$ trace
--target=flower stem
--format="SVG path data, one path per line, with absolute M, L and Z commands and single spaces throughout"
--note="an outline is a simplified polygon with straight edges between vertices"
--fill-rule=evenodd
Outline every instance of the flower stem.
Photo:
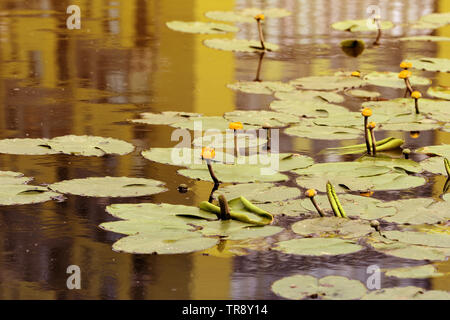
M 230 220 L 231 218 L 230 212 L 229 208 L 228 203 L 224 195 L 220 195 L 218 198 L 221 212 L 220 216 L 220 220 Z
M 208 169 L 209 172 L 211 177 L 215 184 L 220 184 L 220 182 L 216 176 L 214 172 L 211 164 L 211 160 L 210 159 L 206 159 L 206 161 Z
M 368 155 L 372 154 L 371 153 L 371 150 L 369 141 L 367 128 L 368 122 L 368 117 L 364 117 L 364 127 L 365 139 L 367 150 Z
M 374 131 L 374 129 L 370 129 L 371 138 L 372 142 L 372 156 L 376 156 L 376 141 Z
M 319 214 L 322 217 L 326 216 L 325 215 L 323 211 L 318 205 L 314 197 L 310 197 L 311 201 Z
M 264 42 L 264 38 L 263 34 L 262 27 L 260 20 L 257 20 L 258 30 L 260 40 L 261 44 L 261 48 L 264 50 L 266 50 L 266 48 Z
M 413 90 L 414 91 L 409 80 L 409 78 L 405 78 L 405 83 L 408 91 L 410 95 L 411 93 L 412 95 Z
M 418 99 L 415 99 L 415 108 L 416 114 L 420 114 L 418 103 Z
M 374 45 L 380 45 L 380 41 L 382 34 L 381 26 L 380 23 L 379 19 L 375 19 L 375 21 L 377 28 L 378 32 L 377 37 L 373 44 Z

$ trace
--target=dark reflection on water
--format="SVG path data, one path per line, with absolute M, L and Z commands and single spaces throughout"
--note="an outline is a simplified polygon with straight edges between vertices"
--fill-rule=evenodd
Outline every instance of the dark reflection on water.
M 341 0 L 329 11 L 323 1 L 290 0 L 254 1 L 165 0 L 161 1 L 126 0 L 110 1 L 79 1 L 82 12 L 82 30 L 66 29 L 66 8 L 72 2 L 51 0 L 15 1 L 0 1 L 0 138 L 51 137 L 69 134 L 109 136 L 133 143 L 137 149 L 129 155 L 92 158 L 60 155 L 44 156 L 0 155 L 0 170 L 21 172 L 34 178 L 33 184 L 46 184 L 68 179 L 96 176 L 117 176 L 148 177 L 164 181 L 170 191 L 149 197 L 118 199 L 90 198 L 67 196 L 66 201 L 0 208 L 0 299 L 273 299 L 269 285 L 282 277 L 299 273 L 317 276 L 340 275 L 366 282 L 366 267 L 375 263 L 383 268 L 417 265 L 423 263 L 389 257 L 368 249 L 354 254 L 329 258 L 308 258 L 288 255 L 273 251 L 253 252 L 246 256 L 230 257 L 226 243 L 205 255 L 201 253 L 169 256 L 133 255 L 113 252 L 110 246 L 122 236 L 99 229 L 99 223 L 116 220 L 104 211 L 108 204 L 148 202 L 194 205 L 208 198 L 213 184 L 189 180 L 176 174 L 177 168 L 152 163 L 140 157 L 140 152 L 151 147 L 168 147 L 177 144 L 171 139 L 172 127 L 132 125 L 126 119 L 138 118 L 139 113 L 178 110 L 216 115 L 236 109 L 267 109 L 273 98 L 265 95 L 250 95 L 229 90 L 225 85 L 240 80 L 288 80 L 302 76 L 331 74 L 339 70 L 396 71 L 403 58 L 417 56 L 446 57 L 447 44 L 398 42 L 393 36 L 428 34 L 424 30 L 410 31 L 401 26 L 387 33 L 380 47 L 371 47 L 371 35 L 361 35 L 368 47 L 359 58 L 347 57 L 339 47 L 339 42 L 354 35 L 331 31 L 328 26 L 335 21 L 365 17 L 369 0 Z M 258 5 L 270 7 L 282 6 L 292 11 L 292 16 L 275 22 L 268 20 L 264 27 L 267 40 L 281 45 L 282 51 L 261 56 L 216 51 L 202 46 L 202 40 L 212 37 L 179 33 L 169 30 L 164 24 L 171 20 L 204 20 L 203 13 L 209 10 L 230 10 Z M 416 20 L 423 14 L 449 10 L 447 1 L 398 1 L 380 2 L 382 15 L 398 24 Z M 280 149 L 284 152 L 295 151 L 310 155 L 320 162 L 352 160 L 356 157 L 317 154 L 322 150 L 341 142 L 295 138 L 281 134 Z M 387 200 L 416 196 L 438 197 L 446 181 L 429 175 L 429 183 L 419 188 L 396 192 L 377 192 L 373 196 Z M 450 141 L 448 132 L 428 131 L 415 139 L 406 132 L 378 132 L 379 139 L 389 136 L 404 138 L 409 149 Z M 414 285 L 429 289 L 449 289 L 448 276 L 436 280 L 403 280 L 382 277 L 382 287 Z M 82 290 L 66 290 L 67 267 L 73 264 L 80 266 L 82 273 Z M 257 32 L 253 25 L 240 24 L 236 38 L 257 38 Z M 416 72 L 432 79 L 434 85 L 450 85 L 450 76 L 443 74 Z M 385 98 L 395 98 L 403 95 L 403 91 L 371 86 Z M 352 110 L 358 110 L 361 100 L 347 96 L 344 104 Z M 271 243 L 287 239 L 288 231 L 266 240 Z M 187 193 L 179 194 L 176 187 L 183 182 L 190 187 Z M 297 219 L 283 218 L 277 222 L 286 228 Z M 449 29 L 441 28 L 435 34 L 449 37 Z M 439 269 L 449 271 L 449 263 L 438 264 Z M 295 186 L 293 176 L 288 185 Z

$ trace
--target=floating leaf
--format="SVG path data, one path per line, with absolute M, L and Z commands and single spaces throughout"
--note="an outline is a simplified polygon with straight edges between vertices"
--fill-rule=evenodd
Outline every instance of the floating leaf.
M 369 156 L 364 156 L 356 160 L 366 166 L 383 166 L 388 167 L 392 169 L 400 168 L 406 171 L 414 173 L 419 173 L 423 171 L 420 164 L 412 160 L 406 159 L 400 159 L 392 158 L 385 156 L 379 156 L 375 157 Z
M 424 57 L 424 58 L 408 60 L 406 61 L 412 63 L 413 67 L 414 68 L 420 70 L 436 72 L 450 72 L 450 59 L 440 58 L 432 58 Z
M 276 250 L 281 251 L 288 254 L 305 255 L 314 256 L 333 255 L 337 255 L 353 253 L 359 251 L 364 248 L 352 242 L 336 238 L 305 238 L 303 239 L 295 239 L 279 242 L 275 244 L 278 246 L 273 249 Z
M 351 280 L 347 278 L 338 276 L 329 276 L 318 279 L 314 277 L 306 275 L 295 275 L 278 280 L 272 284 L 271 288 L 274 293 L 286 299 L 299 300 L 307 298 L 316 298 L 342 300 L 348 300 L 359 299 L 365 294 L 367 290 L 361 282 L 357 280 Z
M 297 222 L 292 225 L 292 230 L 296 233 L 303 236 L 326 237 L 353 238 L 360 238 L 373 232 L 373 229 L 367 221 L 345 219 L 338 217 L 318 217 L 320 218 L 307 219 Z
M 346 114 L 350 113 L 346 108 L 341 106 L 318 100 L 275 100 L 270 104 L 270 108 L 276 111 L 290 114 L 302 117 L 328 117 L 334 115 L 342 114 Z
M 228 88 L 239 91 L 252 94 L 266 94 L 270 95 L 276 92 L 284 93 L 285 92 L 294 91 L 295 89 L 291 84 L 285 83 L 277 81 L 240 81 L 235 83 L 226 85 Z
M 45 202 L 53 199 L 59 196 L 57 193 L 52 192 L 48 189 L 44 187 L 27 185 L 13 184 L 7 185 L 0 185 L 0 205 L 12 205 L 29 204 Z
M 33 178 L 23 177 L 25 176 L 21 173 L 9 171 L 0 171 L 0 185 L 16 185 L 25 184 L 31 181 L 32 179 Z
M 395 88 L 406 88 L 405 81 L 398 78 L 398 73 L 394 72 L 372 72 L 364 76 L 364 81 L 368 84 L 376 86 Z M 431 80 L 423 77 L 413 75 L 409 79 L 412 86 L 423 86 L 431 84 Z
M 384 270 L 386 276 L 391 277 L 410 279 L 426 279 L 434 277 L 439 277 L 444 275 L 444 274 L 437 272 L 436 268 L 432 265 L 426 265 L 422 266 L 418 266 L 401 268 L 390 269 Z
M 357 89 L 353 89 L 346 92 L 347 93 L 352 96 L 355 97 L 360 98 L 373 99 L 379 97 L 381 94 L 378 92 L 363 90 Z
M 301 194 L 300 190 L 296 188 L 284 186 L 277 186 L 271 183 L 252 183 L 248 184 L 244 184 L 232 185 L 221 188 L 215 194 L 221 194 L 225 195 L 229 199 L 233 199 L 243 195 L 248 199 L 256 203 L 273 202 L 278 201 L 282 201 L 299 197 Z
M 357 32 L 377 32 L 377 28 L 368 23 L 368 19 L 364 19 L 360 20 L 352 20 L 340 21 L 332 24 L 331 27 L 336 30 L 342 31 Z M 385 30 L 390 29 L 394 27 L 394 24 L 390 21 L 380 21 L 380 26 L 382 30 Z
M 331 117 L 325 118 L 319 118 L 314 120 L 313 123 L 320 126 L 341 127 L 357 127 L 359 128 L 364 126 L 364 120 L 360 113 L 355 112 L 348 113 L 335 115 Z M 372 122 L 373 121 L 377 123 L 382 123 L 388 120 L 389 118 L 388 116 L 381 114 L 376 114 L 370 118 Z
M 361 87 L 364 83 L 362 78 L 343 75 L 336 75 L 334 76 L 313 76 L 295 79 L 290 82 L 293 85 L 301 87 L 302 89 L 317 90 L 341 90 Z
M 448 87 L 436 86 L 438 87 L 432 87 L 428 88 L 427 94 L 433 97 L 446 100 L 450 100 L 450 88 Z
M 275 98 L 283 100 L 296 100 L 297 103 L 300 104 L 300 100 L 303 104 L 307 100 L 317 100 L 320 102 L 336 103 L 340 103 L 344 101 L 344 98 L 340 95 L 334 92 L 329 92 L 310 90 L 296 90 L 294 91 L 277 91 L 275 94 Z
M 192 142 L 193 145 L 197 147 L 203 147 L 208 146 L 219 150 L 223 150 L 230 149 L 230 153 L 234 153 L 234 149 L 235 137 L 232 132 L 228 132 L 225 134 L 219 133 L 205 132 L 203 136 L 195 138 Z M 246 132 L 237 132 L 237 144 L 239 148 L 244 147 L 255 147 L 263 145 L 267 143 L 267 139 L 256 132 L 253 134 L 248 131 Z
M 208 39 L 203 42 L 205 46 L 215 49 L 228 51 L 247 52 L 263 52 L 266 50 L 262 49 L 260 41 L 255 40 L 233 39 Z M 277 51 L 280 47 L 278 45 L 266 42 L 264 44 L 267 50 L 272 51 Z
M 439 42 L 450 41 L 450 37 L 431 36 L 424 35 L 422 36 L 417 36 L 403 37 L 398 40 L 403 41 L 422 41 L 435 42 Z
M 363 131 L 359 129 L 347 127 L 339 127 L 312 125 L 294 125 L 284 130 L 285 133 L 289 135 L 307 138 L 311 139 L 328 140 L 334 140 L 355 139 L 359 138 L 363 133 Z
M 427 159 L 420 162 L 421 167 L 426 171 L 436 174 L 445 175 L 446 177 L 447 173 L 445 168 L 444 159 L 445 158 L 440 157 L 432 157 Z
M 235 111 L 224 113 L 224 118 L 231 122 L 238 121 L 244 124 L 259 126 L 263 126 L 268 125 L 271 127 L 283 127 L 289 124 L 296 123 L 300 122 L 300 119 L 296 116 L 284 113 L 271 111 L 260 111 L 252 110 L 248 111 L 239 110 Z
M 167 190 L 163 187 L 163 183 L 157 180 L 141 178 L 115 177 L 90 177 L 90 178 L 67 180 L 55 183 L 49 186 L 50 189 L 64 194 L 69 194 L 92 197 L 134 197 L 150 195 L 160 193 Z
M 224 131 L 229 130 L 229 121 L 222 117 L 216 116 L 206 116 L 202 117 L 194 117 L 184 121 L 170 124 L 172 126 L 178 128 L 187 129 L 197 131 L 213 130 Z M 249 129 L 254 129 L 259 128 L 256 126 L 248 125 L 244 125 L 244 130 Z
M 183 32 L 189 33 L 206 34 L 221 34 L 231 32 L 236 32 L 240 29 L 234 26 L 225 24 L 208 22 L 202 22 L 196 21 L 192 22 L 178 21 L 171 21 L 166 23 L 167 27 L 173 30 Z
M 325 149 L 324 151 L 330 153 L 337 153 L 341 155 L 352 154 L 366 153 L 367 147 L 365 143 L 363 144 L 351 145 L 342 147 L 332 148 Z M 385 139 L 376 141 L 375 146 L 376 144 L 376 150 L 379 152 L 394 150 L 398 148 L 404 144 L 404 140 L 391 137 Z M 381 159 L 380 155 L 373 159 Z M 386 158 L 389 159 L 391 158 Z
M 446 144 L 442 144 L 444 145 L 429 146 L 417 149 L 415 152 L 421 153 L 429 155 L 439 156 L 444 157 L 450 159 L 450 145 Z
M 209 11 L 205 13 L 205 16 L 211 19 L 222 21 L 233 22 L 244 22 L 248 23 L 255 22 L 254 16 L 258 14 L 263 14 L 267 18 L 280 18 L 285 17 L 291 15 L 291 12 L 285 9 L 281 8 L 267 8 L 263 9 L 257 8 L 247 8 L 242 10 L 236 11 Z
M 394 215 L 384 218 L 385 221 L 401 224 L 432 224 L 446 221 L 450 219 L 450 214 L 447 209 L 448 204 L 441 202 L 434 203 L 432 199 L 420 198 L 415 199 L 406 199 L 388 202 L 384 205 L 397 209 L 398 213 Z
M 48 144 L 49 139 L 43 139 L 19 138 L 17 139 L 8 139 L 0 140 L 0 153 L 10 154 L 27 155 L 41 155 L 54 154 L 59 152 L 52 149 Z
M 422 232 L 398 231 L 386 231 L 382 234 L 389 239 L 399 241 L 403 243 L 418 245 L 422 245 L 434 247 L 450 248 L 450 235 L 442 234 L 433 234 Z
M 140 113 L 141 119 L 136 119 L 128 120 L 134 123 L 138 123 L 156 125 L 168 125 L 181 122 L 186 121 L 193 117 L 200 117 L 201 114 L 194 113 L 178 112 L 166 111 L 168 112 L 156 113 Z
M 201 148 L 196 148 L 192 149 L 188 148 L 176 148 L 152 148 L 148 150 L 141 152 L 142 156 L 148 160 L 160 163 L 178 166 L 191 167 L 203 167 L 206 163 L 201 157 Z M 222 153 L 219 149 L 215 151 L 215 156 L 212 162 L 234 163 L 234 158 L 233 154 Z
M 435 290 L 427 291 L 422 288 L 418 287 L 409 286 L 407 287 L 388 288 L 372 291 L 365 295 L 361 300 L 450 300 L 450 295 L 448 292 Z

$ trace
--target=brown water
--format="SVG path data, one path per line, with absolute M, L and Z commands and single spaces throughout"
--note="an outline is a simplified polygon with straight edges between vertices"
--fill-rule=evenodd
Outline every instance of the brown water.
M 426 13 L 450 11 L 449 1 L 373 1 L 351 0 L 332 1 L 306 0 L 253 1 L 235 0 L 114 0 L 71 1 L 53 0 L 1 0 L 0 5 L 0 138 L 53 137 L 69 134 L 106 136 L 126 140 L 138 147 L 131 155 L 96 158 L 59 155 L 45 156 L 0 155 L 0 170 L 18 171 L 35 178 L 35 184 L 51 183 L 67 179 L 106 175 L 154 178 L 166 182 L 170 191 L 153 196 L 130 199 L 89 198 L 68 196 L 66 201 L 31 205 L 0 207 L 0 299 L 274 299 L 269 286 L 282 277 L 298 273 L 319 276 L 333 274 L 366 281 L 366 267 L 374 263 L 383 268 L 422 264 L 386 256 L 367 249 L 354 254 L 331 258 L 313 258 L 297 257 L 275 252 L 254 252 L 246 256 L 231 257 L 225 244 L 207 256 L 200 253 L 162 256 L 131 255 L 112 251 L 111 244 L 122 236 L 97 228 L 100 223 L 114 219 L 104 211 L 107 204 L 123 202 L 161 202 L 194 205 L 208 197 L 212 184 L 190 180 L 176 174 L 176 168 L 149 162 L 140 156 L 141 151 L 148 148 L 173 146 L 170 127 L 129 124 L 126 120 L 139 117 L 140 112 L 178 110 L 217 115 L 237 109 L 267 109 L 272 97 L 237 93 L 225 87 L 230 82 L 255 79 L 259 56 L 255 54 L 238 54 L 213 50 L 202 46 L 202 40 L 215 37 L 180 33 L 167 29 L 165 22 L 173 20 L 207 20 L 202 14 L 209 10 L 228 10 L 254 6 L 287 8 L 293 12 L 292 16 L 265 24 L 266 40 L 281 45 L 281 52 L 265 54 L 260 77 L 265 80 L 288 80 L 302 76 L 331 74 L 338 70 L 395 71 L 402 60 L 416 55 L 449 58 L 450 44 L 399 42 L 393 36 L 424 34 L 399 27 L 387 33 L 380 48 L 369 48 L 358 58 L 347 57 L 339 48 L 339 42 L 350 36 L 330 30 L 329 25 L 334 21 L 366 17 L 366 6 L 379 2 L 383 17 L 400 24 L 416 20 Z M 318 141 L 282 136 L 280 151 L 305 153 L 322 162 L 341 160 L 336 156 L 315 156 L 323 148 L 337 145 L 336 141 Z M 433 177 L 427 185 L 408 191 L 376 193 L 377 197 L 388 200 L 401 197 L 438 196 L 445 180 Z M 410 138 L 409 133 L 389 132 L 384 135 L 404 138 L 409 149 L 432 144 L 450 143 L 450 133 L 421 132 L 419 139 Z M 382 286 L 416 285 L 429 289 L 449 290 L 449 276 L 431 280 L 403 280 L 382 277 Z M 77 3 L 82 9 L 82 30 L 66 30 L 66 6 Z M 66 268 L 73 264 L 80 266 L 82 274 L 82 290 L 68 290 Z M 450 75 L 416 72 L 433 79 L 433 84 L 450 86 Z M 239 25 L 238 38 L 258 38 L 253 25 Z M 374 87 L 386 98 L 402 96 L 401 90 Z M 181 183 L 189 184 L 191 191 L 181 196 L 175 189 Z M 348 98 L 344 104 L 355 111 L 359 106 L 360 100 Z M 436 35 L 450 36 L 450 26 L 436 30 Z M 450 263 L 436 263 L 440 271 L 450 271 Z M 292 219 L 278 222 L 288 227 Z M 269 241 L 274 242 L 283 236 L 275 236 Z

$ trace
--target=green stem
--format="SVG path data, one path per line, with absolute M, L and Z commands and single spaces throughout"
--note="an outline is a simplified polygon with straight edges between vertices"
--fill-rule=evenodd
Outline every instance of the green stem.
M 418 103 L 418 99 L 415 99 L 415 108 L 416 114 L 420 114 Z
M 333 197 L 332 184 L 329 182 L 328 182 L 326 187 L 327 191 L 327 196 L 333 211 L 335 216 L 338 217 L 342 217 L 340 213 L 340 211 L 335 199 L 334 195 Z
M 230 212 L 229 208 L 228 203 L 224 195 L 220 195 L 218 198 L 220 206 L 220 210 L 221 214 L 220 219 L 223 220 L 230 220 L 231 218 Z
M 446 158 L 444 158 L 444 165 L 448 176 L 450 177 L 450 161 Z
M 371 154 L 370 145 L 369 139 L 367 131 L 368 117 L 364 117 L 364 126 L 365 140 L 367 149 L 367 153 L 370 155 Z
M 370 129 L 371 138 L 372 142 L 372 154 L 375 158 L 377 150 L 376 144 L 376 141 L 374 131 L 374 129 Z

